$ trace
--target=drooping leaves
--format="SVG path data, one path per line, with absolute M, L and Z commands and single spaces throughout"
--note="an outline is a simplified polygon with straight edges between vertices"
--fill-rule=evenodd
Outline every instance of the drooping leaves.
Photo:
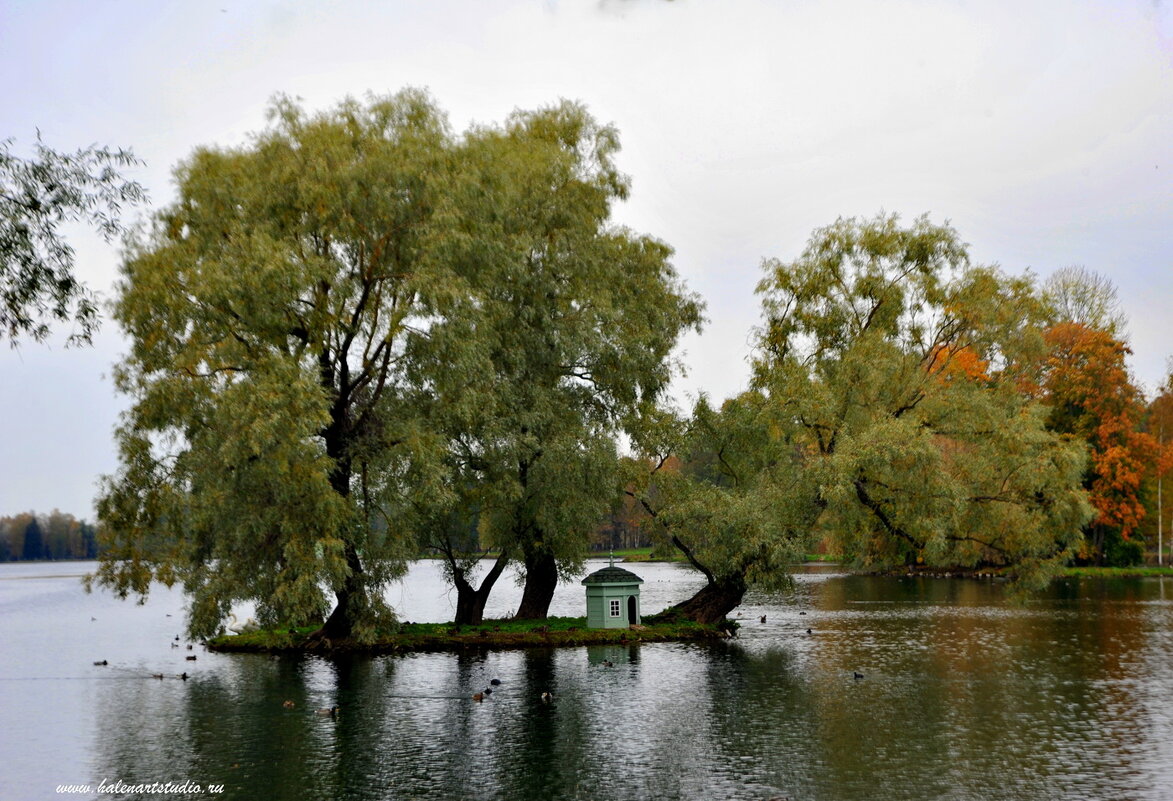
M 44 146 L 38 133 L 34 156 L 24 160 L 11 152 L 12 139 L 0 141 L 0 334 L 15 344 L 23 334 L 39 342 L 48 336 L 50 321 L 73 321 L 75 328 L 69 337 L 70 344 L 88 343 L 98 324 L 98 309 L 95 297 L 75 273 L 74 250 L 62 234 L 62 227 L 73 222 L 84 222 L 110 241 L 123 232 L 122 215 L 125 207 L 146 201 L 144 187 L 118 172 L 142 163 L 128 150 L 92 146 L 67 154 Z
M 614 166 L 617 132 L 599 124 L 578 104 L 566 103 L 512 115 L 504 126 L 471 130 L 455 154 L 453 176 L 438 212 L 434 255 L 456 286 L 426 339 L 419 340 L 421 370 L 427 371 L 435 418 L 446 431 L 462 491 L 475 493 L 483 542 L 513 553 L 524 567 L 527 585 L 518 615 L 543 617 L 558 577 L 574 573 L 581 565 L 587 538 L 618 493 L 616 435 L 637 425 L 642 411 L 656 404 L 675 368 L 669 354 L 683 330 L 700 325 L 699 302 L 685 291 L 670 264 L 670 247 L 611 224 L 611 205 L 627 196 L 627 180 Z
M 1045 307 L 1027 278 L 1010 278 L 993 268 L 972 265 L 955 231 L 922 218 L 905 228 L 894 216 L 841 221 L 815 232 L 801 256 L 793 262 L 767 261 L 760 289 L 766 318 L 754 367 L 754 389 L 725 404 L 718 413 L 699 405 L 689 430 L 719 432 L 690 476 L 659 478 L 670 490 L 657 519 L 710 580 L 698 598 L 720 596 L 727 612 L 750 581 L 776 579 L 784 561 L 820 538 L 862 566 L 881 569 L 916 563 L 956 566 L 991 564 L 1013 567 L 1024 581 L 1041 582 L 1072 554 L 1090 510 L 1078 482 L 1085 461 L 1081 447 L 1045 429 L 1046 410 L 1020 389 L 1038 384 Z M 719 604 L 705 604 L 706 615 L 721 610 Z
M 132 341 L 132 352 L 116 372 L 116 386 L 134 400 L 118 433 L 123 468 L 106 482 L 99 508 L 111 540 L 97 577 L 120 592 L 146 593 L 148 579 L 179 580 L 192 595 L 192 634 L 214 632 L 235 601 L 254 600 L 262 624 L 320 619 L 332 606 L 322 587 L 336 595 L 334 634 L 366 636 L 383 613 L 380 588 L 402 569 L 406 539 L 389 514 L 405 487 L 402 477 L 429 443 L 412 416 L 402 414 L 407 332 L 429 316 L 427 297 L 443 283 L 425 268 L 419 253 L 433 200 L 429 177 L 444 160 L 450 137 L 443 117 L 425 95 L 410 91 L 361 105 L 352 100 L 312 117 L 285 99 L 274 103 L 271 126 L 243 149 L 199 149 L 177 172 L 179 200 L 157 215 L 155 228 L 129 252 L 115 315 Z

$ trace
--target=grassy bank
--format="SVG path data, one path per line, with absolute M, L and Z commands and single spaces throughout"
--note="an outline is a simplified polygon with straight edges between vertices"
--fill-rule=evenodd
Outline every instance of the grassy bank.
M 678 551 L 672 550 L 658 552 L 651 547 L 617 549 L 613 551 L 601 550 L 591 550 L 586 553 L 586 559 L 606 559 L 612 554 L 617 562 L 686 562 L 686 558 Z M 841 561 L 842 557 L 836 555 L 822 554 L 808 554 L 803 557 L 803 562 L 822 562 L 837 563 Z M 415 558 L 423 560 L 438 560 L 442 557 L 434 553 L 422 553 Z M 494 559 L 499 555 L 495 552 L 485 551 L 484 559 Z
M 1106 578 L 1113 577 L 1150 577 L 1173 576 L 1173 567 L 1167 566 L 1149 566 L 1142 565 L 1130 567 L 1069 567 L 1064 569 L 1063 576 L 1077 577 Z
M 1067 577 L 1082 578 L 1116 578 L 1173 576 L 1173 566 L 1151 566 L 1139 565 L 1128 567 L 1117 567 L 1071 566 L 1062 568 L 1058 574 L 1059 578 Z M 1010 578 L 1014 576 L 1001 567 L 975 571 L 967 568 L 946 569 L 942 568 L 919 568 L 910 572 L 907 567 L 891 571 L 890 575 L 897 576 L 913 575 L 938 578 Z
M 255 632 L 214 638 L 207 643 L 210 650 L 224 652 L 307 652 L 336 649 L 374 653 L 403 653 L 419 651 L 439 651 L 626 644 L 648 642 L 714 640 L 726 637 L 720 629 L 691 622 L 658 623 L 627 629 L 587 629 L 585 618 L 548 618 L 534 621 L 490 620 L 475 626 L 456 626 L 451 623 L 405 623 L 381 635 L 373 644 L 363 644 L 335 642 L 325 647 L 308 645 L 307 638 L 314 628 Z
M 683 562 L 687 560 L 679 551 L 673 551 L 657 553 L 650 547 L 643 548 L 623 549 L 614 550 L 614 556 L 617 561 L 630 562 Z M 842 557 L 825 554 L 808 554 L 803 557 L 803 562 L 825 562 L 836 563 L 840 561 Z M 591 558 L 606 558 L 610 552 L 604 551 L 592 551 L 587 555 Z
M 675 550 L 667 552 L 655 553 L 651 547 L 644 548 L 622 549 L 613 551 L 616 561 L 631 562 L 668 562 L 685 561 L 684 556 Z M 607 558 L 611 553 L 607 551 L 593 551 L 589 553 L 589 558 Z

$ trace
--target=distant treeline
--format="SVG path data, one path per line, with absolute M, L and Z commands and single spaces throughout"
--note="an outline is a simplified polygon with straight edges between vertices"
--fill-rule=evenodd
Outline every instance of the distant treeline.
M 47 515 L 40 515 L 32 511 L 10 516 L 0 517 L 0 561 L 18 561 L 76 559 L 96 559 L 99 553 L 95 526 L 83 520 L 79 520 L 69 514 L 55 510 Z
M 69 559 L 97 559 L 99 552 L 96 526 L 84 520 L 79 520 L 72 515 L 55 510 L 48 515 L 38 514 L 34 511 L 0 517 L 0 562 Z M 647 514 L 629 497 L 625 497 L 609 515 L 601 520 L 591 541 L 590 550 L 597 551 L 650 547 L 653 541 L 646 526 Z
M 652 547 L 656 544 L 651 535 L 651 518 L 632 494 L 625 493 L 613 507 L 608 515 L 601 519 L 590 539 L 589 550 L 604 553 L 610 549 L 631 549 Z

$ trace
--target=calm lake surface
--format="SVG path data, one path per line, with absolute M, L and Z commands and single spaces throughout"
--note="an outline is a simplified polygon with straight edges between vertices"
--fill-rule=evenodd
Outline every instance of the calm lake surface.
M 1067 580 L 1022 605 L 1008 602 L 1000 585 L 989 581 L 871 578 L 812 568 L 797 576 L 793 592 L 747 597 L 739 639 L 716 645 L 675 644 L 339 659 L 222 655 L 184 647 L 182 594 L 158 587 L 144 607 L 80 589 L 90 563 L 0 565 L 0 716 L 0 798 L 463 799 L 819 799 L 830 801 L 917 799 L 1173 799 L 1173 579 Z M 421 562 L 387 595 L 406 620 L 450 620 L 454 603 L 434 562 Z M 639 564 L 645 614 L 688 596 L 699 584 L 695 573 L 675 564 Z M 126 785 L 155 782 L 223 785 L 223 793 L 98 793 L 101 781 Z M 561 586 L 551 613 L 584 615 L 583 588 L 576 583 Z M 506 615 L 521 597 L 518 587 L 502 578 L 487 614 Z M 502 682 L 482 704 L 471 699 L 495 677 Z M 337 719 L 315 715 L 315 708 L 340 706 Z M 57 793 L 66 785 L 93 784 L 90 792 Z

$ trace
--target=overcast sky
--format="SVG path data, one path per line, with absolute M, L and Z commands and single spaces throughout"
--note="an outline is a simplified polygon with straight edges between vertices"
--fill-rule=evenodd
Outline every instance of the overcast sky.
M 618 0 L 599 2 L 213 2 L 0 0 L 0 138 L 13 137 L 24 154 L 40 129 L 47 145 L 67 151 L 93 143 L 132 147 L 147 165 L 133 174 L 149 188 L 154 209 L 172 201 L 171 170 L 199 144 L 237 145 L 265 124 L 265 108 L 277 92 L 299 97 L 314 110 L 344 98 L 425 86 L 449 114 L 455 130 L 565 98 L 578 100 L 621 133 L 620 165 L 633 179 L 632 199 L 617 210 L 617 221 L 670 243 L 680 275 L 708 304 L 705 331 L 682 342 L 681 356 L 689 371 L 675 391 L 685 401 L 703 390 L 719 400 L 744 388 L 762 258 L 796 258 L 813 229 L 843 216 L 873 216 L 880 210 L 953 222 L 977 261 L 1044 276 L 1066 265 L 1081 264 L 1113 280 L 1129 320 L 1134 376 L 1149 392 L 1162 382 L 1173 347 L 1173 17 L 1161 0 L 989 2 L 801 2 Z M 118 468 L 111 435 L 123 405 L 106 376 L 126 345 L 109 322 L 91 349 L 65 349 L 59 342 L 0 348 L 0 514 L 58 509 L 91 519 L 98 477 Z M 80 276 L 109 299 L 119 262 L 119 251 L 83 231 L 74 234 Z

